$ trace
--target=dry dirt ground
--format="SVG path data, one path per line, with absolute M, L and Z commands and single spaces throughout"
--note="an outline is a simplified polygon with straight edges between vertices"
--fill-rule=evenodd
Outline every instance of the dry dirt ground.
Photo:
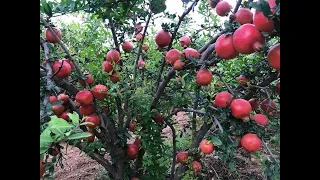
M 65 154 L 65 148 L 61 151 L 64 155 L 63 163 L 64 167 L 63 169 L 59 167 L 55 167 L 55 171 L 54 178 L 57 180 L 94 180 L 102 174 L 103 170 L 102 166 L 93 160 L 84 153 L 80 153 L 79 149 L 74 147 L 69 146 L 67 150 L 67 154 Z M 208 175 L 211 180 L 217 179 L 217 174 L 222 179 L 234 179 L 228 170 L 228 168 L 224 166 L 214 158 L 214 154 L 210 156 L 206 156 L 205 160 L 205 167 L 209 173 Z M 258 160 L 251 156 L 251 158 L 243 158 L 247 160 L 242 167 L 238 167 L 240 170 L 242 179 L 246 179 L 253 178 L 257 180 L 263 179 L 261 173 L 260 166 Z M 188 116 L 183 112 L 179 112 L 175 118 L 179 125 L 179 128 L 181 128 L 188 123 Z M 171 130 L 168 126 L 167 128 L 163 129 L 163 133 L 168 139 L 172 139 L 172 134 Z M 237 156 L 242 157 L 241 150 Z M 227 175 L 229 177 L 223 177 Z

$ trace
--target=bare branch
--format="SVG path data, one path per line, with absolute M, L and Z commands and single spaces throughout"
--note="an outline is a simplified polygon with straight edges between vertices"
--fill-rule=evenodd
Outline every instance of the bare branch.
M 234 92 L 233 91 L 229 86 L 224 80 L 222 76 L 219 72 L 215 71 L 214 71 L 211 73 L 218 75 L 220 79 L 226 87 L 231 94 L 234 95 Z
M 264 140 L 263 138 L 262 141 L 267 150 L 272 157 L 277 163 L 277 164 L 280 168 L 280 164 L 273 154 L 269 148 L 267 144 Z
M 212 37 L 212 39 L 201 48 L 198 50 L 198 54 L 199 52 L 200 54 L 206 50 L 209 46 L 211 44 L 215 43 L 219 36 L 220 36 L 226 32 L 226 30 L 224 30 L 220 32 L 219 33 Z
M 215 124 L 217 124 L 221 132 L 223 133 L 223 129 L 220 123 L 217 118 L 213 115 L 210 115 L 213 117 Z
M 172 131 L 172 140 L 173 146 L 172 161 L 171 172 L 170 176 L 170 180 L 173 180 L 174 178 L 175 169 L 176 161 L 176 132 L 174 127 L 167 118 L 163 120 L 165 121 L 165 123 L 169 126 Z
M 116 49 L 120 54 L 120 51 L 119 44 L 117 39 L 116 32 L 113 21 L 110 17 L 108 20 L 109 20 L 109 23 L 113 38 Z
M 238 0 L 236 5 L 233 11 L 234 14 L 237 12 L 242 2 L 242 0 Z

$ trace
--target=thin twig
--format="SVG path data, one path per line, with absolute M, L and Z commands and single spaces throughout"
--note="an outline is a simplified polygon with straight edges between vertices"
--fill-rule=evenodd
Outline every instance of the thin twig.
M 175 169 L 176 161 L 176 132 L 174 127 L 167 118 L 163 120 L 165 121 L 165 123 L 171 128 L 172 132 L 172 140 L 173 146 L 172 161 L 171 172 L 170 176 L 170 180 L 173 180 L 174 178 Z
M 223 133 L 223 129 L 220 123 L 217 118 L 213 115 L 210 115 L 213 117 L 215 124 L 217 124 L 221 132 Z
M 262 141 L 264 145 L 269 153 L 274 159 L 277 163 L 277 164 L 280 168 L 280 165 L 278 161 L 273 154 L 269 148 L 263 138 Z
M 229 86 L 224 80 L 222 76 L 219 72 L 215 71 L 214 71 L 211 73 L 218 75 L 220 79 L 226 87 L 231 94 L 234 95 L 234 92 L 233 91 Z

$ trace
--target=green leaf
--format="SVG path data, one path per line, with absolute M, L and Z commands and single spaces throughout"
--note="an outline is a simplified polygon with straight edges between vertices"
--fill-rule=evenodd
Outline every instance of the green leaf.
M 74 114 L 68 113 L 69 118 L 72 120 L 72 122 L 75 126 L 79 124 L 79 115 L 75 112 L 72 113 Z
M 84 122 L 80 124 L 80 126 L 83 125 L 89 124 L 94 125 L 92 122 Z
M 82 133 L 73 134 L 67 137 L 68 140 L 79 139 L 87 137 L 90 137 L 92 135 L 90 133 L 84 132 Z
M 270 9 L 270 7 L 267 1 L 263 0 L 259 0 L 258 4 L 257 2 L 252 2 L 248 5 L 255 9 L 263 13 L 265 17 L 270 17 L 268 16 L 272 14 L 272 13 Z
M 50 143 L 54 141 L 54 140 L 51 136 L 50 134 L 51 132 L 47 127 L 42 133 L 40 136 L 40 142 L 45 142 Z
M 40 154 L 42 154 L 46 152 L 48 148 L 46 147 L 40 147 Z
M 51 119 L 49 123 L 48 122 L 49 126 L 48 126 L 49 128 L 53 126 L 62 127 L 66 128 L 67 127 L 74 127 L 74 126 L 70 124 L 65 120 L 61 118 L 59 118 L 56 116 L 51 116 Z
M 235 171 L 236 170 L 235 165 L 236 164 L 232 161 L 233 162 L 229 162 L 228 167 L 231 169 L 229 170 Z
M 217 137 L 213 136 L 212 138 L 211 136 L 211 140 L 215 146 L 219 146 L 222 145 L 222 141 Z

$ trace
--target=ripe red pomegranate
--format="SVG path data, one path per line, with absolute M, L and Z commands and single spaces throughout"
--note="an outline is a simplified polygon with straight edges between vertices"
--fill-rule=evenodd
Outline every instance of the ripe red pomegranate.
M 163 47 L 168 46 L 171 40 L 171 36 L 169 32 L 167 31 L 165 31 L 161 29 L 162 30 L 159 30 L 155 36 L 155 40 L 156 44 L 160 47 Z
M 273 8 L 277 5 L 276 4 L 275 0 L 268 0 L 268 3 L 270 7 L 272 13 L 275 13 L 276 10 Z
M 184 36 L 180 38 L 179 41 L 180 45 L 183 47 L 188 47 L 191 43 L 190 38 L 188 36 Z
M 276 85 L 276 90 L 277 94 L 281 95 L 280 94 L 280 80 Z
M 236 50 L 233 45 L 233 35 L 231 34 L 222 34 L 217 40 L 215 44 L 215 48 L 217 56 L 223 59 L 229 60 L 227 59 L 232 59 L 238 56 L 239 54 Z
M 242 25 L 248 23 L 252 23 L 253 21 L 253 14 L 249 9 L 245 8 L 240 8 L 236 13 L 235 15 L 236 17 L 235 21 L 241 24 Z
M 269 50 L 269 51 L 267 56 L 269 65 L 273 68 L 279 71 L 280 69 L 280 43 L 279 43 L 275 45 Z
M 68 103 L 69 101 L 69 96 L 65 94 L 59 94 L 57 98 L 57 100 L 59 100 L 63 102 L 64 103 Z
M 244 135 L 241 140 L 241 144 L 243 148 L 250 152 L 255 152 L 259 150 L 261 146 L 261 142 L 260 138 L 255 134 L 249 133 L 245 135 Z
M 200 147 L 201 151 L 205 154 L 209 154 L 213 152 L 214 148 L 214 144 L 210 141 L 206 140 L 208 139 L 203 139 L 200 144 Z
M 88 90 L 82 90 L 77 93 L 75 98 L 78 103 L 82 106 L 87 106 L 91 104 L 93 102 L 94 98 L 92 93 Z
M 80 106 L 79 110 L 82 115 L 89 115 L 95 112 L 93 111 L 95 110 L 93 105 L 91 104 L 87 106 Z
M 118 82 L 120 80 L 118 75 L 117 72 L 118 71 L 114 71 L 110 77 L 110 80 L 114 83 Z
M 175 61 L 180 60 L 178 59 L 183 57 L 183 55 L 179 50 L 175 49 L 170 49 L 172 50 L 169 50 L 166 54 L 165 58 L 166 62 L 171 64 L 172 65 L 173 65 Z
M 92 129 L 96 127 L 100 124 L 100 120 L 99 116 L 93 113 L 94 114 L 91 114 L 87 116 L 86 115 L 85 122 L 90 122 L 94 124 L 86 124 L 87 127 L 92 128 Z
M 70 113 L 68 111 L 64 111 L 60 116 L 60 118 L 61 118 L 67 121 L 70 121 L 70 119 L 68 115 Z
M 135 144 L 128 144 L 127 150 L 127 154 L 132 157 L 136 155 L 137 155 L 138 151 L 138 146 Z
M 46 29 L 45 33 L 47 41 L 52 43 L 54 44 L 58 42 L 53 35 L 49 29 Z M 62 39 L 61 31 L 58 29 L 57 28 L 53 28 L 54 31 L 60 40 Z
M 52 104 L 56 102 L 57 101 L 57 97 L 52 95 L 53 96 L 49 96 L 49 102 Z
M 226 1 L 222 1 L 218 2 L 215 8 L 216 12 L 219 16 L 227 16 L 231 10 L 231 8 L 230 4 Z
M 181 163 L 182 164 L 186 163 L 186 162 L 188 158 L 188 152 L 180 152 L 178 153 L 177 154 L 177 163 Z
M 252 98 L 249 100 L 249 102 L 252 108 L 252 110 L 256 109 L 258 106 L 259 105 L 256 99 Z
M 55 75 L 60 78 L 64 78 L 68 77 L 71 73 L 71 68 L 70 64 L 66 61 L 60 60 L 56 61 L 52 64 L 52 66 L 53 74 L 57 72 L 60 69 L 60 71 Z M 59 68 L 61 67 L 61 69 Z
M 247 100 L 241 99 L 236 99 L 232 101 L 230 106 L 232 114 L 235 118 L 243 119 L 248 118 L 252 110 L 252 108 L 250 104 Z
M 137 32 L 141 32 L 143 29 L 142 25 L 140 24 L 142 23 L 138 23 L 138 25 L 137 23 L 135 27 L 137 31 Z
M 183 52 L 185 55 L 186 59 L 191 60 L 189 57 L 191 56 L 195 58 L 196 59 L 197 59 L 201 56 L 200 55 L 197 50 L 196 50 L 192 48 L 186 48 L 186 50 L 185 48 Z
M 128 52 L 130 52 L 134 47 L 133 43 L 129 41 L 124 41 L 122 45 L 122 47 L 123 51 Z
M 145 67 L 146 66 L 144 61 L 142 60 L 138 60 L 138 64 L 137 67 L 139 70 L 143 70 Z
M 271 33 L 274 29 L 274 23 L 272 19 L 267 19 L 269 18 L 265 17 L 263 13 L 257 10 L 256 9 L 253 19 L 253 23 L 256 27 L 256 29 L 262 32 L 266 32 Z
M 243 86 L 247 86 L 247 84 L 250 80 L 249 79 L 242 75 L 241 74 L 238 78 L 237 76 L 237 80 L 239 84 Z
M 180 60 L 176 60 L 174 64 L 173 63 L 173 68 L 176 70 L 183 70 L 184 66 L 184 62 L 183 62 Z
M 54 105 L 56 106 L 52 106 L 52 108 L 51 108 L 54 114 L 54 115 L 59 116 L 62 114 L 65 109 L 63 105 Z
M 53 146 L 50 147 L 48 151 L 51 156 L 57 156 L 60 152 L 59 148 L 58 147 L 53 145 Z
M 42 160 L 40 160 L 40 178 L 42 178 L 45 171 L 44 166 L 46 165 L 44 165 Z
M 149 48 L 150 47 L 146 44 L 143 44 L 142 49 L 143 47 L 143 50 L 147 52 Z
M 136 36 L 136 41 L 140 41 L 140 38 L 141 40 L 143 35 L 140 33 L 139 32 Z
M 113 70 L 113 65 L 110 63 L 112 62 L 104 61 L 102 64 L 104 71 L 105 72 L 109 73 L 110 72 Z
M 251 24 L 245 24 L 241 26 L 234 32 L 233 37 L 233 43 L 234 47 L 239 53 L 246 54 L 250 54 L 256 51 L 262 50 L 261 49 L 262 47 L 265 42 L 265 39 L 263 35 L 256 29 L 255 25 Z
M 89 86 L 92 86 L 94 82 L 93 76 L 91 74 L 87 74 L 86 76 L 85 74 L 86 79 L 86 83 L 87 82 Z M 81 85 L 85 87 L 86 86 L 85 81 L 80 78 L 79 80 L 78 80 Z
M 93 89 L 92 92 L 92 93 L 94 97 L 95 98 L 99 100 L 100 100 L 104 99 L 107 95 L 108 91 L 107 87 L 101 84 L 96 85 Z
M 268 112 L 272 112 L 276 106 L 276 104 L 271 100 L 266 99 L 264 100 L 263 100 L 260 106 L 263 111 L 267 111 L 268 109 Z
M 111 62 L 117 63 L 120 59 L 120 54 L 117 50 L 113 49 L 111 49 L 106 55 L 106 61 Z
M 262 114 L 256 114 L 251 118 L 256 121 L 256 123 L 262 126 L 264 126 L 268 124 L 268 120 L 267 116 L 266 116 Z
M 141 145 L 141 140 L 142 139 L 138 138 L 134 141 L 134 145 L 135 143 L 139 148 Z
M 161 114 L 159 112 L 154 119 L 154 120 L 156 123 L 160 123 L 163 122 L 163 118 Z
M 91 143 L 93 142 L 95 138 L 95 134 L 94 133 L 90 131 L 87 131 L 85 132 L 90 134 L 90 136 L 85 138 L 84 139 L 84 140 L 88 139 L 88 142 Z
M 223 107 L 227 107 L 231 103 L 233 98 L 232 94 L 228 93 L 230 92 L 224 91 L 219 93 L 218 93 L 215 98 L 215 105 L 218 106 Z
M 135 131 L 135 127 L 136 123 L 134 121 L 130 121 L 129 124 L 129 129 L 132 133 L 133 132 Z
M 210 71 L 206 69 L 201 69 L 197 72 L 196 76 L 196 80 L 199 85 L 204 86 L 205 86 L 211 83 L 212 79 L 212 75 L 211 71 Z
M 191 170 L 195 172 L 193 173 L 199 173 L 201 170 L 201 164 L 197 161 L 193 161 L 191 164 Z
M 69 59 L 64 59 L 66 58 L 60 60 L 63 60 L 69 63 L 71 67 L 72 70 L 74 67 L 74 66 L 73 62 Z

